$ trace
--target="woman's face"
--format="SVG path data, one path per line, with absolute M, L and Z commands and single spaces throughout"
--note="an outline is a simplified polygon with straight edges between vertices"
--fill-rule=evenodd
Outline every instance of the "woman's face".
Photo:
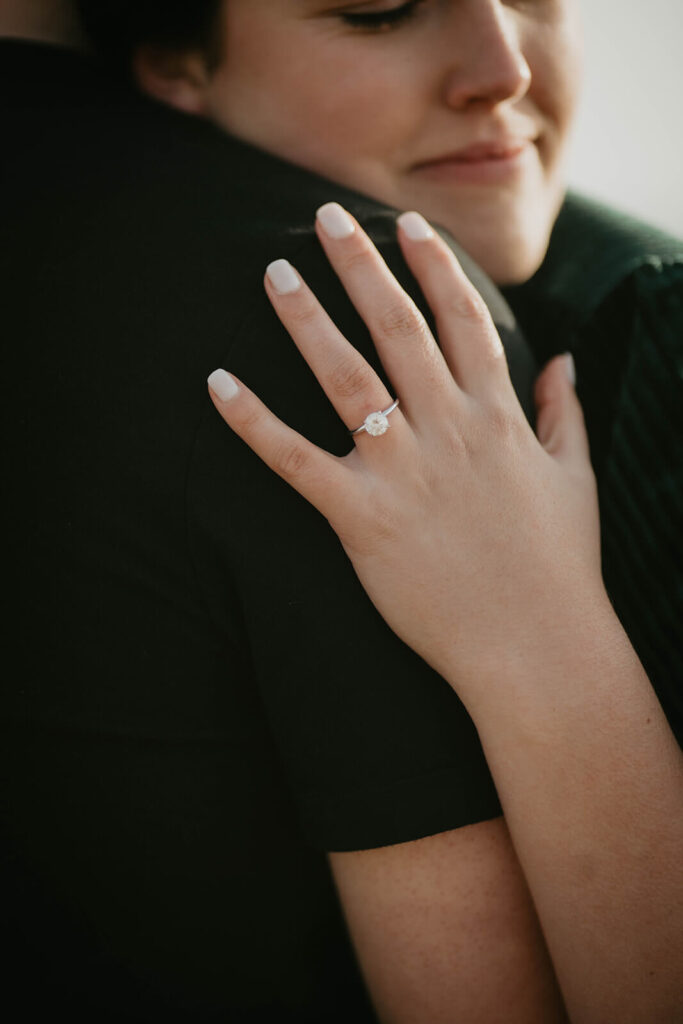
M 448 229 L 494 279 L 502 284 L 526 280 L 540 264 L 563 194 L 563 164 L 567 138 L 577 98 L 580 73 L 580 51 L 577 0 L 230 0 L 223 0 L 223 62 L 207 79 L 202 98 L 202 111 L 233 134 L 275 154 L 403 210 L 415 209 Z

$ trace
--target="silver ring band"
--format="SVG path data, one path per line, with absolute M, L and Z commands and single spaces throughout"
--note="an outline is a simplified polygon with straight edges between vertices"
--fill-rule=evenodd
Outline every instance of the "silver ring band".
M 353 436 L 366 431 L 371 437 L 380 436 L 386 432 L 389 427 L 388 416 L 392 412 L 400 405 L 398 397 L 387 409 L 370 413 L 359 427 L 348 432 Z

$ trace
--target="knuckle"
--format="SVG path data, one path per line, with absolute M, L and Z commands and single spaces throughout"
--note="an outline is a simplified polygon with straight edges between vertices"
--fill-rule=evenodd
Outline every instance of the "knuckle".
M 501 401 L 494 401 L 489 405 L 488 415 L 491 426 L 498 437 L 503 439 L 516 437 L 519 431 L 519 417 L 515 409 L 506 403 Z
M 307 302 L 295 303 L 288 312 L 288 317 L 292 326 L 299 328 L 306 328 L 312 326 L 318 322 L 319 310 L 314 304 Z
M 461 280 L 464 273 L 455 255 L 442 239 L 439 236 L 437 245 L 432 249 L 431 258 L 434 264 L 440 271 L 445 272 L 459 282 Z
M 464 467 L 471 461 L 476 453 L 476 449 L 464 432 L 450 427 L 442 435 L 440 439 L 440 449 L 445 463 L 455 471 Z M 438 487 L 438 480 L 434 479 L 434 484 Z
M 354 274 L 358 271 L 366 272 L 371 264 L 371 254 L 363 248 L 354 247 L 349 248 L 339 259 L 341 270 L 346 273 Z
M 329 384 L 333 392 L 341 398 L 349 398 L 365 392 L 369 389 L 373 380 L 374 373 L 368 365 L 357 361 L 346 359 L 331 369 L 329 377 Z
M 400 302 L 385 309 L 380 315 L 377 324 L 378 329 L 382 335 L 388 338 L 393 338 L 418 335 L 417 336 L 423 339 L 427 331 L 426 323 L 416 307 L 410 303 Z
M 491 320 L 491 328 L 489 332 L 489 343 L 488 348 L 489 360 L 492 370 L 498 373 L 511 384 L 507 356 L 503 342 L 494 323 Z
M 479 321 L 488 316 L 488 309 L 483 299 L 473 286 L 467 286 L 461 289 L 453 290 L 448 298 L 448 308 L 453 314 L 462 319 L 470 321 Z
M 446 453 L 449 457 L 459 459 L 469 454 L 469 446 L 464 431 L 454 423 L 448 425 L 442 437 L 442 443 Z
M 276 449 L 272 461 L 272 469 L 285 479 L 291 479 L 300 475 L 307 465 L 308 459 L 307 454 L 300 445 L 289 443 L 285 443 Z
M 236 419 L 236 424 L 239 428 L 241 433 L 247 435 L 251 435 L 255 433 L 264 421 L 264 417 L 263 410 L 257 405 L 250 403 L 245 403 L 240 410 Z

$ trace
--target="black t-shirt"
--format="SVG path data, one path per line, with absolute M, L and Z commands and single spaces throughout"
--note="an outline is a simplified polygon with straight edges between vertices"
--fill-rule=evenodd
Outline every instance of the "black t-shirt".
M 370 339 L 320 250 L 312 228 L 316 206 L 333 199 L 343 202 L 368 226 L 398 278 L 419 298 L 394 238 L 394 212 L 229 139 L 207 125 L 158 108 L 106 81 L 83 57 L 47 47 L 5 42 L 1 47 L 3 256 L 0 271 L 3 331 L 6 638 L 1 713 L 3 927 L 13 951 L 6 963 L 20 1021 L 48 1008 L 83 1020 L 360 1021 L 373 1019 L 345 933 L 324 853 L 403 842 L 496 816 L 501 811 L 475 729 L 450 687 L 394 636 L 370 604 L 333 532 L 317 512 L 262 465 L 222 422 L 207 397 L 205 377 L 219 365 L 238 373 L 285 420 L 331 451 L 349 450 L 347 433 L 270 307 L 261 285 L 265 265 L 279 256 L 291 259 L 353 342 L 377 365 Z M 516 386 L 529 416 L 535 365 L 501 304 L 495 306 Z M 481 277 L 476 280 L 494 305 L 501 300 Z

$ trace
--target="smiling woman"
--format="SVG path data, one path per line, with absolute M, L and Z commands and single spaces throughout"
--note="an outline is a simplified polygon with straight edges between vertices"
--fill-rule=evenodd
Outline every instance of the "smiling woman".
M 417 2 L 343 3 L 314 0 L 231 0 L 223 5 L 218 38 L 223 60 L 207 75 L 195 59 L 191 74 L 179 77 L 157 50 L 139 53 L 136 64 L 140 82 L 148 92 L 186 111 L 207 116 L 238 137 L 399 209 L 416 208 L 449 230 L 497 283 L 525 281 L 541 263 L 563 195 L 563 175 L 567 143 L 575 105 L 581 53 L 576 8 L 572 0 L 545 0 L 531 5 L 423 0 Z
M 7 657 L 22 667 L 3 697 L 9 709 L 0 754 L 10 780 L 8 886 L 30 970 L 52 1011 L 59 992 L 72 1019 L 386 1024 L 667 1022 L 680 1015 L 683 800 L 680 617 L 681 446 L 674 441 L 683 372 L 683 244 L 565 192 L 564 172 L 581 59 L 576 0 L 79 0 L 94 46 L 138 85 L 113 80 L 92 55 L 5 44 L 0 69 L 18 96 L 7 129 L 6 192 L 16 198 L 4 229 L 3 307 L 13 345 L 7 379 L 44 381 L 30 417 L 18 388 L 3 403 L 13 444 L 8 489 L 16 564 L 7 578 L 17 620 Z

